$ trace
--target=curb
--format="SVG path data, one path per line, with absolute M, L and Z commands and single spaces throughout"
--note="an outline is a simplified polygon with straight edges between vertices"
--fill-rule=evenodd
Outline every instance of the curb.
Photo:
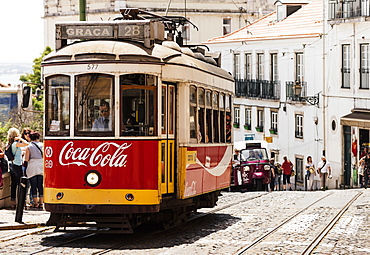
M 4 225 L 0 226 L 0 230 L 15 230 L 30 229 L 32 228 L 43 227 L 47 225 L 44 223 L 28 223 L 30 224 L 24 223 L 19 223 L 19 225 Z

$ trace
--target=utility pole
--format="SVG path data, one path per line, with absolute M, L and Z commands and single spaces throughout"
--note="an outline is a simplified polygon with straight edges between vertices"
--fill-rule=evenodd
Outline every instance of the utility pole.
M 86 21 L 86 0 L 79 0 L 79 11 L 80 21 Z

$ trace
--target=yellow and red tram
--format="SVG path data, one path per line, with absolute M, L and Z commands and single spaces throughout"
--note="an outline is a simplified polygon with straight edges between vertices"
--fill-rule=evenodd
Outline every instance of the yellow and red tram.
M 44 131 L 45 165 L 44 186 L 45 208 L 52 213 L 47 225 L 55 225 L 59 231 L 67 231 L 79 226 L 114 229 L 121 233 L 129 233 L 144 221 L 151 220 L 168 224 L 181 220 L 202 207 L 213 207 L 221 190 L 230 186 L 232 147 L 230 132 L 231 126 L 225 119 L 230 119 L 234 84 L 231 75 L 219 67 L 213 59 L 192 51 L 164 38 L 168 25 L 156 15 L 156 19 L 130 20 L 120 20 L 108 22 L 87 22 L 61 23 L 56 25 L 56 51 L 43 58 L 42 68 L 45 91 L 45 127 Z M 131 10 L 120 10 L 127 14 Z M 100 118 L 101 126 L 97 124 Z

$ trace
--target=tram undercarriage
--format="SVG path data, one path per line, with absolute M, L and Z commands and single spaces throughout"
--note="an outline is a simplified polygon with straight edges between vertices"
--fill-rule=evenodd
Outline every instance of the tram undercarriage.
M 151 206 L 93 205 L 58 205 L 46 204 L 47 211 L 51 211 L 51 215 L 46 224 L 48 226 L 56 226 L 55 232 L 82 232 L 116 234 L 129 233 L 133 233 L 134 229 L 145 223 L 154 224 L 161 228 L 167 228 L 185 221 L 190 217 L 195 214 L 198 208 L 213 208 L 216 204 L 221 191 L 214 191 L 200 196 L 183 200 L 175 199 L 171 197 L 164 197 L 160 205 Z

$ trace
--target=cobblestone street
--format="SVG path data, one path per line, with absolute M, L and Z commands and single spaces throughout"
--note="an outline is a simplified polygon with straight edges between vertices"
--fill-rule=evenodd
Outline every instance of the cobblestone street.
M 44 211 L 33 212 L 25 210 L 24 219 L 29 228 L 33 222 L 39 224 L 36 228 L 26 229 L 0 230 L 0 246 L 1 254 L 34 254 L 37 250 L 37 254 L 100 254 L 104 253 L 113 254 L 221 254 L 301 254 L 305 247 L 309 245 L 330 222 L 350 199 L 359 194 L 324 236 L 317 246 L 309 254 L 369 254 L 370 250 L 369 240 L 370 214 L 370 191 L 364 190 L 331 190 L 327 191 L 302 192 L 294 191 L 265 193 L 267 192 L 252 192 L 246 193 L 224 192 L 219 201 L 217 208 L 200 210 L 197 216 L 205 216 L 168 230 L 148 235 L 148 233 L 136 233 L 132 235 L 98 235 L 82 236 L 77 234 L 61 233 L 55 233 L 50 229 L 43 229 L 42 222 L 48 219 L 48 213 Z M 8 225 L 21 226 L 13 222 L 15 211 L 1 210 L 2 222 L 8 221 Z

